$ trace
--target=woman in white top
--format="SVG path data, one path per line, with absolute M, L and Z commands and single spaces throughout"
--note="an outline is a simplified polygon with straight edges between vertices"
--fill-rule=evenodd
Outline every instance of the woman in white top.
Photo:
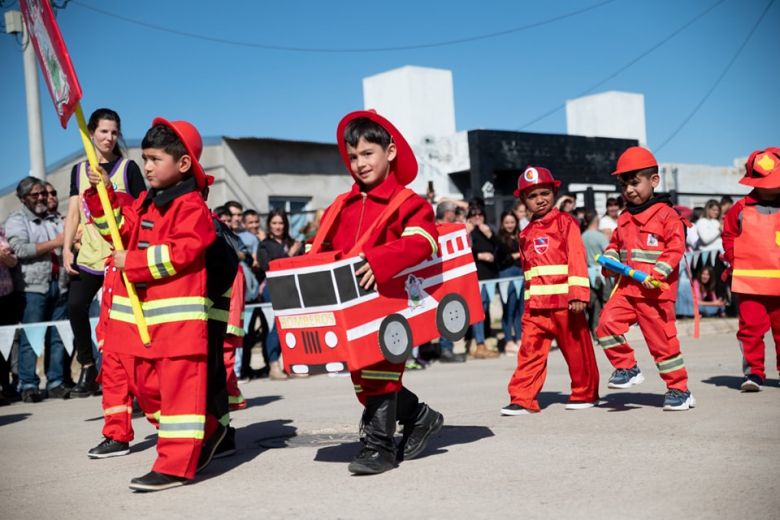
M 721 238 L 722 226 L 720 219 L 721 210 L 718 201 L 711 199 L 706 203 L 703 217 L 697 220 L 695 225 L 699 240 L 698 243 L 698 250 L 703 251 L 722 251 L 722 242 Z

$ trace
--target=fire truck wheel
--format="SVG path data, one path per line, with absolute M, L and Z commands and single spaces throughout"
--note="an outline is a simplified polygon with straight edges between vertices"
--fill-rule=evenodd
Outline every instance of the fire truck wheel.
M 379 331 L 379 343 L 382 353 L 386 360 L 392 363 L 401 363 L 406 361 L 413 347 L 412 340 L 412 331 L 406 319 L 402 316 L 398 314 L 391 314 L 382 321 Z
M 456 294 L 447 294 L 440 302 L 437 311 L 437 327 L 442 337 L 452 341 L 456 341 L 463 338 L 469 326 L 469 312 L 468 307 L 464 299 L 460 296 Z

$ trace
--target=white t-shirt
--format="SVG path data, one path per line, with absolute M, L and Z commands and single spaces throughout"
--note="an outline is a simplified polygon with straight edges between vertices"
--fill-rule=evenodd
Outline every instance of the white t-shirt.
M 720 221 L 716 219 L 700 218 L 695 225 L 699 238 L 699 250 L 704 251 L 717 251 L 722 250 L 721 227 Z
M 605 215 L 600 218 L 599 223 L 599 230 L 601 231 L 605 230 L 614 231 L 618 227 L 617 220 L 607 215 Z

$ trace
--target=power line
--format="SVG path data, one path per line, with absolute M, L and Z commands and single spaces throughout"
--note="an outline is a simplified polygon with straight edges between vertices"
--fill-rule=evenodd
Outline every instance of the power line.
M 575 97 L 581 97 L 593 91 L 605 83 L 614 78 L 635 64 L 642 59 L 656 50 L 675 37 L 715 8 L 727 0 L 718 0 L 703 11 L 670 33 L 661 40 L 625 64 L 615 71 L 583 91 Z M 562 103 L 538 116 L 517 128 L 517 130 L 523 130 L 552 115 L 565 108 L 565 103 Z
M 678 126 L 655 150 L 657 152 L 663 148 L 686 126 L 717 88 L 750 40 L 758 27 L 775 1 L 776 0 L 770 0 L 759 16 L 738 48 L 710 88 L 694 108 Z
M 241 41 L 208 36 L 200 34 L 182 31 L 144 22 L 119 15 L 85 4 L 77 0 L 69 0 L 76 5 L 88 10 L 132 24 L 147 28 L 180 36 L 227 45 L 255 48 L 274 51 L 313 53 L 360 53 L 400 51 L 433 48 L 466 43 L 508 35 L 539 27 L 582 14 L 614 2 L 616 0 L 605 0 L 593 5 L 540 21 L 509 29 L 485 34 L 424 44 L 369 48 L 323 48 L 284 46 Z

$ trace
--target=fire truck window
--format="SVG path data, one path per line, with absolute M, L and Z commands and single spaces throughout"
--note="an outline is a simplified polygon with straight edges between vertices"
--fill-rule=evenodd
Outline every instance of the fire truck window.
M 338 304 L 330 271 L 324 272 L 318 272 L 302 274 L 298 275 L 304 307 L 308 307 Z
M 293 274 L 288 276 L 284 276 L 268 278 L 268 283 L 270 295 L 273 303 L 273 307 L 278 310 L 300 308 L 301 305 L 295 283 L 295 278 Z
M 356 276 L 356 280 L 358 283 L 358 295 L 361 296 L 361 297 L 371 293 L 373 291 L 367 291 L 362 287 L 359 284 L 359 280 Z M 366 262 L 367 261 L 362 261 L 357 263 L 353 264 L 354 270 L 355 271 L 359 270 Z
M 357 297 L 357 290 L 354 276 L 351 269 L 351 265 L 345 265 L 334 270 L 334 273 L 338 290 L 342 303 L 353 299 Z

